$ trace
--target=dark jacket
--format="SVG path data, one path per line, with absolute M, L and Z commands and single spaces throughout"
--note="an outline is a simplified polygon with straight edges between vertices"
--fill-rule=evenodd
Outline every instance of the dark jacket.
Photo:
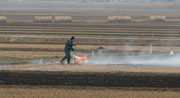
M 65 46 L 65 49 L 63 50 L 67 50 L 70 51 L 70 50 L 74 51 L 73 46 L 74 45 L 76 45 L 72 42 L 71 38 L 70 40 L 68 40 Z
M 65 53 L 65 57 L 68 58 L 70 58 L 71 57 L 70 52 L 70 50 L 74 51 L 73 46 L 74 45 L 76 45 L 72 42 L 71 38 L 70 40 L 68 40 L 66 44 L 64 49 Z

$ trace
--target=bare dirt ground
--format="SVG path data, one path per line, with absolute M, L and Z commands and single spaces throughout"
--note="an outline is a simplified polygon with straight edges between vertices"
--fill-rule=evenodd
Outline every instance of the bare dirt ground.
M 57 56 L 64 55 L 64 53 L 60 52 L 44 52 L 30 51 L 23 52 L 21 51 L 0 51 L 1 57 L 15 57 L 23 59 L 33 58 L 38 57 L 44 57 Z
M 180 67 L 172 66 L 141 66 L 135 65 L 137 66 L 121 65 L 93 65 L 83 64 L 69 65 L 53 64 L 26 64 L 22 65 L 22 64 L 20 65 L 14 65 L 0 66 L 0 70 L 30 70 L 35 71 L 33 70 L 40 71 L 61 71 L 78 72 L 146 72 L 163 73 L 180 73 Z
M 73 87 L 55 86 L 0 86 L 0 97 L 3 98 L 179 98 L 180 96 L 180 89 L 169 89 L 163 88 L 165 89 L 147 88 L 114 88 L 96 87 Z
M 31 86 L 23 85 L 25 86 L 18 85 L 14 86 L 10 85 L 1 85 L 0 88 L 0 98 L 179 98 L 180 96 L 180 89 L 178 88 L 169 88 L 139 87 L 100 87 L 80 86 Z M 118 72 L 144 72 L 149 73 L 147 72 L 154 73 L 179 73 L 180 71 L 180 67 L 160 66 L 129 66 L 109 65 L 72 65 L 46 64 L 28 64 L 24 65 L 18 65 L 0 66 L 0 70 L 23 70 L 38 71 L 36 70 L 45 71 L 50 71 L 48 72 L 55 71 L 59 71 L 64 72 L 62 71 L 77 72 L 113 72 L 111 73 Z

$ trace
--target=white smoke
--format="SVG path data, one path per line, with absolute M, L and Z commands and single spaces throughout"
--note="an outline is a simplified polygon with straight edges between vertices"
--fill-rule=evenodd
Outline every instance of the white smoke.
M 89 57 L 88 59 L 88 63 L 91 64 L 107 64 L 112 65 L 110 64 L 115 65 L 141 65 L 158 66 L 180 66 L 180 54 L 173 54 L 175 55 L 167 54 L 157 54 L 149 55 L 151 54 L 146 55 L 142 55 L 143 53 L 140 53 L 141 55 L 137 54 L 138 55 L 128 56 L 128 52 L 125 56 L 117 56 L 113 55 L 99 56 Z

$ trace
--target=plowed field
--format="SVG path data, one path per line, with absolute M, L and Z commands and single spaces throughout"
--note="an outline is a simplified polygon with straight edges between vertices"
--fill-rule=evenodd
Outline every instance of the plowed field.
M 0 24 L 0 60 L 1 64 L 0 67 L 0 97 L 5 98 L 180 98 L 180 67 L 172 65 L 166 66 L 158 66 L 154 65 L 149 66 L 139 65 L 134 66 L 132 65 L 113 65 L 109 64 L 105 65 L 99 64 L 82 64 L 72 65 L 48 64 L 36 64 L 28 63 L 24 64 L 14 62 L 21 62 L 21 60 L 39 60 L 42 58 L 56 58 L 57 61 L 64 56 L 63 50 L 65 42 L 72 36 L 76 37 L 75 43 L 77 44 L 78 53 L 87 54 L 91 56 L 91 52 L 95 51 L 95 57 L 98 53 L 98 47 L 103 48 L 108 52 L 107 56 L 111 56 L 111 53 L 121 58 L 126 58 L 126 56 L 132 56 L 132 58 L 136 58 L 137 53 L 142 58 L 148 58 L 149 56 L 156 57 L 170 57 L 170 51 L 174 51 L 177 56 L 180 51 L 180 42 L 179 38 L 180 27 L 179 22 L 161 22 L 133 21 L 128 23 L 124 22 L 116 23 L 109 23 L 106 18 L 111 14 L 103 13 L 57 13 L 12 13 L 1 13 L 5 16 L 8 16 L 9 20 L 5 23 Z M 50 14 L 53 16 L 58 15 L 70 15 L 76 19 L 70 23 L 33 23 L 33 16 L 43 15 L 45 16 Z M 168 17 L 179 17 L 178 14 L 172 14 Z M 152 46 L 152 54 L 149 54 L 151 44 Z M 146 14 L 146 18 L 151 15 L 150 13 Z M 104 57 L 103 51 L 101 55 L 101 57 Z M 18 20 L 20 16 L 23 20 Z M 99 17 L 95 20 L 92 18 Z M 89 15 L 93 15 L 93 17 L 87 16 Z M 135 16 L 139 17 L 137 13 Z M 117 15 L 116 13 L 111 15 Z M 9 62 L 13 62 L 6 65 Z

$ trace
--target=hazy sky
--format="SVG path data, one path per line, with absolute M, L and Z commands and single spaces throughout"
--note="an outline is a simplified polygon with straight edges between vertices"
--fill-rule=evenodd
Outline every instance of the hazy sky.
M 180 13 L 180 3 L 169 3 L 159 2 L 153 3 L 141 2 L 137 3 L 131 2 L 110 3 L 89 3 L 71 2 L 60 2 L 56 1 L 52 2 L 45 2 L 45 0 L 40 2 L 33 2 L 35 1 L 29 2 L 19 2 L 15 1 L 7 2 L 7 0 L 3 2 L 1 0 L 0 5 L 0 12 L 40 12 L 96 12 L 115 13 Z

